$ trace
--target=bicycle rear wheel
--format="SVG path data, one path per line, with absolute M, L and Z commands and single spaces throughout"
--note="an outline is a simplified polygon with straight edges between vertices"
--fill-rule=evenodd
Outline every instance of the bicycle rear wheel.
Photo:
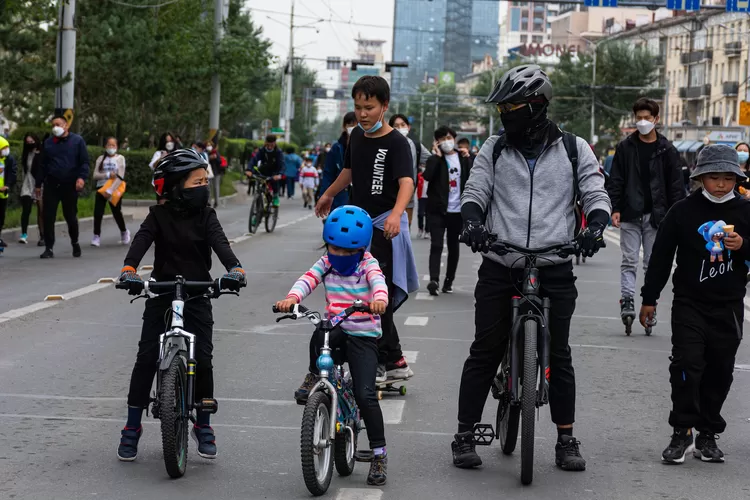
M 268 207 L 268 211 L 266 213 L 265 222 L 265 226 L 266 232 L 270 233 L 273 232 L 277 224 L 279 207 L 273 206 L 272 202 Z
M 496 427 L 500 440 L 502 452 L 506 455 L 512 454 L 515 449 L 517 442 L 521 407 L 517 405 L 510 405 L 510 397 L 508 396 L 500 400 L 498 404 L 498 411 L 496 419 Z
M 253 199 L 250 209 L 249 220 L 248 233 L 255 234 L 257 230 L 260 225 L 263 214 L 263 198 L 261 193 L 257 193 Z
M 308 489 L 313 495 L 318 496 L 325 494 L 330 485 L 334 466 L 333 453 L 333 443 L 329 441 L 330 419 L 337 416 L 329 414 L 330 403 L 328 395 L 322 392 L 316 392 L 307 401 L 303 414 L 301 429 L 301 458 L 304 481 Z
M 160 415 L 163 451 L 165 466 L 170 477 L 177 478 L 184 476 L 187 463 L 189 418 L 187 406 L 186 381 L 186 374 L 184 364 L 180 356 L 176 356 L 172 361 L 168 369 L 162 372 L 160 403 Z
M 537 374 L 539 370 L 537 360 L 537 322 L 529 318 L 524 324 L 524 346 L 521 413 L 522 420 L 521 457 L 521 483 L 527 485 L 531 483 L 533 479 L 534 445 L 535 431 L 534 427 L 537 393 Z

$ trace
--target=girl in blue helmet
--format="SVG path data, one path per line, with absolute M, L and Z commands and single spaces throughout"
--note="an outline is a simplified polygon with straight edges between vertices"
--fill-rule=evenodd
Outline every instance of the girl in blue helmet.
M 366 211 L 356 206 L 344 205 L 331 212 L 324 225 L 323 236 L 327 251 L 307 272 L 298 279 L 284 300 L 277 302 L 276 306 L 280 311 L 288 312 L 322 283 L 326 284 L 326 310 L 329 317 L 338 314 L 358 299 L 370 305 L 371 313 L 355 313 L 330 333 L 329 343 L 332 349 L 338 349 L 348 362 L 354 388 L 355 399 L 366 426 L 373 457 L 367 483 L 373 485 L 382 485 L 386 483 L 387 459 L 383 417 L 375 391 L 378 360 L 377 340 L 383 334 L 379 315 L 385 312 L 389 298 L 385 277 L 376 259 L 367 251 L 373 232 L 372 221 Z M 316 362 L 323 339 L 322 332 L 316 331 L 310 342 L 309 372 L 301 386 L 295 393 L 295 399 L 301 404 L 305 404 L 309 392 L 318 380 Z

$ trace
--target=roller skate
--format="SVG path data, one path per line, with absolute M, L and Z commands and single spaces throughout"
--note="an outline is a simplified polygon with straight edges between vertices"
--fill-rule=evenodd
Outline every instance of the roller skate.
M 632 325 L 635 319 L 634 301 L 632 297 L 625 296 L 620 300 L 621 312 L 621 317 L 622 321 L 625 326 L 625 332 L 628 337 L 632 332 Z
M 646 320 L 645 334 L 646 336 L 650 336 L 652 332 L 653 327 L 658 323 L 656 310 L 655 310 L 652 318 Z

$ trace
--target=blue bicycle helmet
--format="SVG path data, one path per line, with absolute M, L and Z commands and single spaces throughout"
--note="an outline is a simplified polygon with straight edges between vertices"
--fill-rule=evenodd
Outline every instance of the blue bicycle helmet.
M 330 213 L 324 225 L 323 238 L 326 244 L 332 244 L 338 247 L 348 249 L 355 249 L 367 247 L 370 243 L 373 231 L 372 220 L 366 211 L 361 208 L 351 205 L 345 205 L 335 209 L 334 211 Z

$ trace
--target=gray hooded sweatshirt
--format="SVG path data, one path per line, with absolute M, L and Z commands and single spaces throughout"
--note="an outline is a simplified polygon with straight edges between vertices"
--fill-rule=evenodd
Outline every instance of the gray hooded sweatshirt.
M 487 214 L 486 227 L 501 240 L 531 249 L 570 242 L 575 236 L 576 219 L 574 210 L 575 182 L 572 167 L 561 137 L 557 137 L 553 142 L 545 147 L 532 169 L 524 156 L 509 144 L 504 147 L 496 165 L 492 165 L 493 148 L 499 136 L 493 135 L 485 142 L 476 158 L 464 191 L 462 195 L 462 205 L 469 202 L 477 203 Z M 611 204 L 604 184 L 605 180 L 595 156 L 586 141 L 577 136 L 579 186 L 584 215 L 598 209 L 611 213 Z M 502 257 L 490 252 L 482 256 L 508 267 L 524 267 L 524 259 L 518 254 L 511 253 Z M 536 264 L 541 267 L 560 263 L 570 260 L 548 255 L 549 260 L 541 259 Z

